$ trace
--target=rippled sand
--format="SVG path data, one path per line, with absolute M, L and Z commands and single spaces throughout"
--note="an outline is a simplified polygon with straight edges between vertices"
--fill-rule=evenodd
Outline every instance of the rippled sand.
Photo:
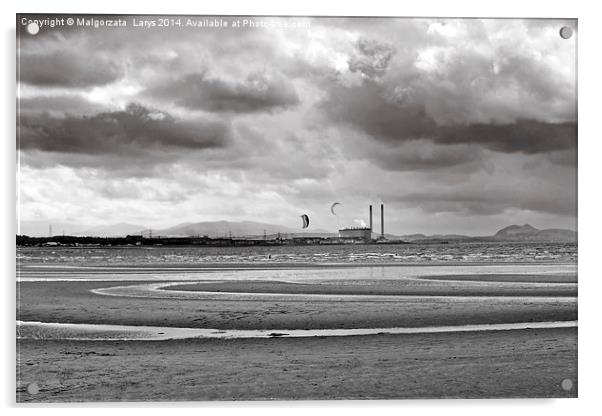
M 555 397 L 576 395 L 576 388 L 568 393 L 559 388 L 560 377 L 576 379 L 576 347 L 577 291 L 575 265 L 508 264 L 383 267 L 357 267 L 236 269 L 185 267 L 146 268 L 23 266 L 18 289 L 18 320 L 42 322 L 20 327 L 18 400 L 186 400 L 283 398 L 513 397 Z M 29 395 L 25 387 L 36 380 L 41 388 L 39 395 Z M 211 337 L 204 341 L 190 336 Z
M 247 339 L 201 339 L 162 341 L 50 341 L 24 340 L 19 342 L 20 362 L 17 398 L 18 402 L 207 400 L 342 399 L 464 398 L 576 397 L 578 389 L 577 374 L 577 330 L 573 328 L 483 332 L 341 337 Z M 563 390 L 560 383 L 569 378 L 574 384 L 570 391 Z M 31 396 L 26 389 L 32 383 L 36 383 L 40 393 Z

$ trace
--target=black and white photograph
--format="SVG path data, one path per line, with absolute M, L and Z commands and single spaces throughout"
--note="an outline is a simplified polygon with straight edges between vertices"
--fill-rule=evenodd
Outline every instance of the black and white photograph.
M 578 26 L 577 18 L 340 16 L 17 13 L 16 22 L 16 378 L 16 403 L 145 402 L 578 398 L 577 60 Z

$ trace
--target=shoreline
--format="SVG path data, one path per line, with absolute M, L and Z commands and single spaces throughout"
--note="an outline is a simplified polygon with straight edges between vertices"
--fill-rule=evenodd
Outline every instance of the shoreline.
M 399 335 L 445 333 L 529 330 L 566 328 L 578 328 L 578 321 L 525 322 L 513 323 L 444 326 L 410 327 L 307 329 L 288 329 L 284 328 L 267 330 L 250 330 L 238 329 L 222 330 L 214 328 L 192 328 L 90 324 L 79 324 L 48 322 L 35 322 L 17 321 L 17 340 L 24 340 L 32 339 L 41 340 L 98 341 L 158 341 L 201 338 L 206 339 L 291 338 L 324 337 L 337 337 L 383 335 Z
M 39 269 L 47 271 L 51 269 L 80 270 L 86 271 L 107 269 L 105 270 L 132 270 L 136 269 L 145 270 L 159 270 L 163 271 L 176 270 L 222 270 L 227 271 L 263 269 L 267 270 L 278 269 L 306 269 L 339 268 L 343 269 L 350 268 L 391 267 L 442 267 L 446 266 L 453 267 L 465 266 L 469 267 L 473 266 L 486 267 L 521 265 L 522 266 L 571 266 L 577 268 L 578 262 L 565 261 L 561 262 L 551 260 L 547 261 L 534 260 L 518 261 L 514 259 L 506 261 L 492 261 L 488 260 L 478 261 L 414 261 L 362 262 L 358 261 L 332 262 L 311 261 L 299 262 L 290 261 L 286 262 L 269 261 L 263 262 L 256 261 L 242 262 L 187 262 L 185 267 L 180 263 L 136 263 L 104 264 L 100 265 L 94 264 L 87 265 L 83 264 L 30 262 L 24 264 L 19 262 L 17 257 L 17 269 Z

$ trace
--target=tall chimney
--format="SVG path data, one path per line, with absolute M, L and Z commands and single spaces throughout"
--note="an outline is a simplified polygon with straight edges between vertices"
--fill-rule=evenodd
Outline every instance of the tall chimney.
M 372 209 L 372 205 L 370 205 L 369 208 L 369 218 L 370 230 L 372 233 L 373 225 L 373 220 Z
M 385 239 L 384 238 L 384 204 L 381 204 L 381 238 Z

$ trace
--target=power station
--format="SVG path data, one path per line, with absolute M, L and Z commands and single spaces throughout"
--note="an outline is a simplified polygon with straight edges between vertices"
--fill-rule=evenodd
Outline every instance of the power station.
M 339 237 L 342 239 L 347 239 L 351 241 L 361 241 L 368 242 L 372 241 L 373 225 L 373 213 L 372 204 L 369 207 L 369 227 L 352 227 L 344 228 L 339 230 Z M 384 204 L 381 204 L 381 231 L 380 235 L 379 240 L 384 240 Z

